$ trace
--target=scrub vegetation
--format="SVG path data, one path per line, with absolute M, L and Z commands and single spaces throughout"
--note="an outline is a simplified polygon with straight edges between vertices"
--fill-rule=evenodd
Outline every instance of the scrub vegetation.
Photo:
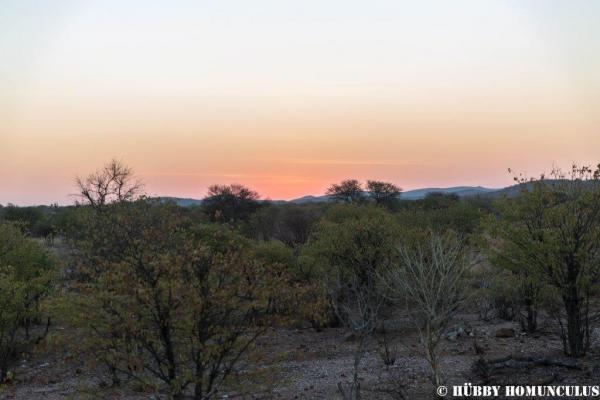
M 261 398 L 432 398 L 437 386 L 468 382 L 540 384 L 537 374 L 570 384 L 595 379 L 600 269 L 600 167 L 577 166 L 532 180 L 517 175 L 512 196 L 460 196 L 434 192 L 419 200 L 402 200 L 402 189 L 389 182 L 346 180 L 327 188 L 327 201 L 296 204 L 263 200 L 257 192 L 241 185 L 213 185 L 200 205 L 183 207 L 170 200 L 147 197 L 132 168 L 113 160 L 97 171 L 76 180 L 79 197 L 73 206 L 0 207 L 0 398 L 169 398 L 174 399 Z

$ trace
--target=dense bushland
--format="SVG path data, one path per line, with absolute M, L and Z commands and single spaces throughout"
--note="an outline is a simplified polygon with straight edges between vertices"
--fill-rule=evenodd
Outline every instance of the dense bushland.
M 591 324 L 590 317 L 600 277 L 600 168 L 593 170 L 587 167 L 574 166 L 568 174 L 554 169 L 550 183 L 543 179 L 523 184 L 527 185 L 520 197 L 502 205 L 501 218 L 492 221 L 490 230 L 497 240 L 493 245 L 498 264 L 519 277 L 519 297 L 524 308 L 524 326 L 529 332 L 536 329 L 538 312 L 541 304 L 545 286 L 551 286 L 562 300 L 564 309 L 555 316 L 560 326 L 565 353 L 574 357 L 583 357 L 590 346 Z
M 156 381 L 161 381 L 174 398 L 180 398 L 188 386 L 193 385 L 196 399 L 210 397 L 230 374 L 240 357 L 266 328 L 269 299 L 286 297 L 279 289 L 273 265 L 264 263 L 249 256 L 248 241 L 231 230 L 218 226 L 196 225 L 182 217 L 175 206 L 143 199 L 132 202 L 109 205 L 99 213 L 91 213 L 87 221 L 88 233 L 83 241 L 78 242 L 80 266 L 77 284 L 81 323 L 88 328 L 116 384 L 123 378 L 132 378 L 151 388 Z
M 525 333 L 537 332 L 541 316 L 553 318 L 562 337 L 566 355 L 583 358 L 590 347 L 600 273 L 600 171 L 576 166 L 566 175 L 556 170 L 551 179 L 519 180 L 521 194 L 510 198 L 464 198 L 435 192 L 417 201 L 403 201 L 400 187 L 384 182 L 347 180 L 328 188 L 329 202 L 309 204 L 282 204 L 260 200 L 259 194 L 241 185 L 213 186 L 201 206 L 185 208 L 165 200 L 145 198 L 131 169 L 115 161 L 77 182 L 82 196 L 75 206 L 22 208 L 13 206 L 0 208 L 0 367 L 3 380 L 10 374 L 10 362 L 41 338 L 45 331 L 45 300 L 53 293 L 55 317 L 83 333 L 79 351 L 97 354 L 114 386 L 136 381 L 141 387 L 177 398 L 192 394 L 197 399 L 208 399 L 235 383 L 239 371 L 259 366 L 248 361 L 257 338 L 271 328 L 295 326 L 346 327 L 354 338 L 354 366 L 348 380 L 339 382 L 339 393 L 345 398 L 361 398 L 361 362 L 388 322 L 402 316 L 420 333 L 421 353 L 429 366 L 432 385 L 444 383 L 442 338 L 458 312 L 478 312 L 482 319 L 517 319 Z M 63 262 L 56 280 L 55 263 L 40 239 L 49 235 L 59 237 Z M 395 362 L 386 347 L 386 365 Z
M 10 365 L 23 353 L 30 350 L 31 346 L 40 341 L 47 332 L 50 324 L 50 318 L 45 315 L 44 302 L 52 290 L 55 262 L 53 258 L 44 247 L 26 237 L 16 225 L 4 224 L 0 226 L 0 382 L 4 382 L 8 378 Z

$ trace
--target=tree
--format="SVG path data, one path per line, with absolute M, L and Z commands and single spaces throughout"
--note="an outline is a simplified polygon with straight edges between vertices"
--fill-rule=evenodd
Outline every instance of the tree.
M 419 331 L 421 344 L 431 371 L 430 379 L 435 387 L 442 385 L 442 378 L 439 369 L 440 352 L 439 347 L 441 336 L 456 313 L 458 308 L 466 298 L 468 266 L 464 244 L 455 234 L 449 233 L 442 235 L 431 233 L 424 244 L 403 245 L 400 249 L 400 262 L 390 265 L 382 275 L 391 300 L 407 305 L 411 317 Z
M 27 350 L 33 345 L 38 342 L 47 334 L 50 322 L 49 318 L 40 336 L 32 337 L 31 330 L 34 326 L 41 324 L 42 314 L 42 303 L 50 292 L 55 261 L 42 246 L 26 238 L 17 227 L 8 224 L 0 225 L 0 383 L 5 381 L 11 365 L 22 352 Z
M 84 178 L 80 177 L 76 177 L 76 184 L 79 191 L 78 195 L 84 202 L 97 210 L 112 202 L 131 201 L 136 199 L 140 194 L 143 189 L 143 183 L 135 178 L 133 170 L 118 160 L 113 159 L 102 168 Z
M 575 357 L 583 357 L 589 348 L 591 327 L 590 309 L 593 296 L 600 278 L 600 164 L 595 171 L 589 167 L 573 165 L 568 175 L 557 169 L 552 171 L 550 180 L 543 178 L 528 182 L 518 178 L 522 184 L 521 198 L 517 199 L 514 212 L 519 221 L 512 222 L 509 213 L 499 233 L 499 238 L 506 244 L 501 250 L 506 258 L 511 259 L 520 266 L 529 265 L 532 271 L 543 276 L 559 292 L 563 305 L 563 313 L 556 316 L 562 333 L 563 347 L 566 354 Z
M 258 193 L 242 185 L 235 184 L 229 185 L 213 185 L 209 187 L 208 194 L 204 199 L 202 206 L 212 222 L 217 222 L 234 223 L 240 221 L 245 220 L 260 207 L 259 197 Z
M 397 186 L 391 183 L 379 181 L 371 180 L 367 180 L 367 190 L 370 194 L 371 198 L 375 201 L 376 204 L 381 205 L 388 207 L 392 207 L 398 200 L 401 193 L 401 189 Z
M 364 202 L 365 198 L 364 194 L 363 189 L 359 181 L 353 179 L 351 180 L 345 180 L 338 184 L 333 184 L 326 190 L 326 195 L 330 196 L 332 200 L 341 202 L 352 203 L 360 203 Z
M 511 288 L 514 296 L 513 300 L 522 327 L 526 332 L 531 333 L 537 329 L 539 312 L 542 305 L 544 288 L 547 283 L 543 271 L 543 266 L 547 263 L 541 259 L 542 253 L 541 247 L 544 240 L 546 214 L 549 210 L 550 200 L 542 185 L 534 185 L 531 192 L 523 193 L 520 197 L 509 200 L 502 200 L 497 203 L 498 212 L 503 216 L 499 219 L 491 214 L 485 221 L 484 225 L 487 231 L 486 240 L 486 247 L 490 254 L 492 264 L 509 273 L 513 278 Z
M 366 350 L 367 342 L 369 337 L 381 323 L 381 310 L 384 303 L 384 297 L 382 296 L 376 272 L 376 266 L 369 266 L 359 272 L 355 270 L 347 271 L 336 268 L 332 272 L 327 284 L 332 296 L 336 296 L 336 300 L 332 304 L 335 313 L 344 326 L 350 329 L 357 338 L 357 344 L 354 354 L 353 373 L 351 382 L 346 389 L 342 382 L 337 383 L 339 390 L 345 400 L 356 399 L 361 399 L 359 369 Z
M 193 386 L 195 399 L 210 399 L 225 380 L 231 376 L 242 357 L 266 327 L 257 323 L 267 310 L 269 298 L 276 297 L 274 274 L 270 267 L 249 257 L 246 241 L 225 227 L 196 225 L 183 217 L 176 206 L 143 199 L 135 202 L 126 202 L 109 205 L 105 212 L 91 214 L 88 234 L 78 247 L 82 257 L 79 283 L 80 317 L 90 332 L 116 382 L 123 376 L 150 386 L 160 381 L 173 398 L 182 398 L 187 388 Z
M 320 261 L 324 268 L 323 274 L 328 290 L 332 308 L 340 322 L 352 331 L 358 340 L 354 353 L 353 380 L 346 389 L 340 382 L 339 389 L 345 399 L 360 399 L 360 384 L 359 369 L 368 344 L 368 340 L 373 331 L 382 320 L 383 293 L 377 275 L 390 266 L 396 258 L 397 232 L 390 214 L 380 208 L 344 206 L 342 210 L 334 209 L 328 219 L 319 223 L 309 244 L 311 253 Z
M 271 266 L 272 278 L 277 280 L 281 290 L 276 293 L 276 297 L 269 298 L 269 304 L 268 311 L 271 316 L 275 316 L 279 319 L 283 319 L 287 322 L 303 323 L 307 321 L 318 330 L 323 325 L 325 314 L 328 309 L 329 303 L 319 275 L 311 273 L 311 271 L 304 268 L 304 260 L 298 256 L 297 249 L 292 248 L 275 239 L 270 241 L 260 242 L 252 246 L 252 258 L 265 265 Z

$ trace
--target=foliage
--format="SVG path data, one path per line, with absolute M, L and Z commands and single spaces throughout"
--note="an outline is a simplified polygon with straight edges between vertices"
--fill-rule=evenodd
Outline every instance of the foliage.
M 342 275 L 355 273 L 360 277 L 367 279 L 366 275 L 372 270 L 376 272 L 390 264 L 396 258 L 396 249 L 400 235 L 400 232 L 391 214 L 379 208 L 373 207 L 359 207 L 351 205 L 340 205 L 329 210 L 322 221 L 317 224 L 307 250 L 319 259 L 324 269 L 324 273 L 339 271 Z
M 362 186 L 359 181 L 354 179 L 345 180 L 337 184 L 333 184 L 326 190 L 326 195 L 330 196 L 333 201 L 336 201 L 348 203 L 363 203 L 366 199 L 363 190 Z
M 358 339 L 354 355 L 353 379 L 348 388 L 344 388 L 340 382 L 339 388 L 344 398 L 360 398 L 360 390 L 359 367 L 366 348 L 367 340 L 381 320 L 384 301 L 377 273 L 388 267 L 395 259 L 397 239 L 397 232 L 390 214 L 379 208 L 348 206 L 333 208 L 326 219 L 318 224 L 310 244 L 310 252 L 324 266 L 323 275 L 334 312 L 343 325 L 352 330 Z
M 434 207 L 430 204 L 424 201 L 404 201 L 400 210 L 396 213 L 399 224 L 411 229 L 431 230 L 441 232 L 452 230 L 466 236 L 477 232 L 480 226 L 481 219 L 489 213 L 489 210 L 478 206 L 470 201 L 462 200 L 452 200 L 439 207 Z
M 524 330 L 533 332 L 542 308 L 556 317 L 563 334 L 565 352 L 579 358 L 589 347 L 600 266 L 600 170 L 574 167 L 569 177 L 555 170 L 554 179 L 523 182 L 522 196 L 493 202 L 485 198 L 462 199 L 455 195 L 433 193 L 418 201 L 400 201 L 400 188 L 388 182 L 347 180 L 331 186 L 326 193 L 335 201 L 316 204 L 281 204 L 261 201 L 257 192 L 240 185 L 212 185 L 201 206 L 188 208 L 140 196 L 141 186 L 129 168 L 114 160 L 99 171 L 77 181 L 83 201 L 72 208 L 3 207 L 3 219 L 18 223 L 0 227 L 0 373 L 4 376 L 16 354 L 36 341 L 29 332 L 38 333 L 52 278 L 53 258 L 25 235 L 59 231 L 72 246 L 78 264 L 64 273 L 71 278 L 65 303 L 83 339 L 108 368 L 116 385 L 122 379 L 133 379 L 142 387 L 167 392 L 170 397 L 181 398 L 193 391 L 196 399 L 215 398 L 222 387 L 232 382 L 245 361 L 250 362 L 253 342 L 269 327 L 309 321 L 316 329 L 334 322 L 349 329 L 356 344 L 352 380 L 338 386 L 344 398 L 360 398 L 360 366 L 375 329 L 384 326 L 385 318 L 404 307 L 418 331 L 434 384 L 440 385 L 440 337 L 468 294 L 469 257 L 473 243 L 484 247 L 492 267 L 485 270 L 478 290 L 483 317 L 519 318 Z M 395 363 L 395 351 L 383 336 L 383 359 L 388 364 Z
M 267 240 L 276 239 L 291 247 L 297 247 L 305 244 L 308 240 L 314 226 L 322 214 L 322 208 L 317 205 L 309 204 L 304 205 L 272 205 L 262 208 L 252 215 L 249 228 L 250 232 L 250 236 L 258 240 Z
M 282 317 L 287 322 L 295 322 L 300 323 L 304 321 L 310 322 L 312 326 L 318 329 L 324 324 L 327 310 L 328 302 L 321 280 L 321 276 L 316 273 L 313 265 L 308 265 L 312 260 L 298 256 L 295 250 L 278 241 L 270 241 L 256 244 L 252 249 L 251 257 L 264 265 L 270 265 L 274 274 L 273 278 L 277 279 L 281 289 L 277 293 L 277 297 L 269 298 L 269 313 Z
M 217 222 L 234 223 L 248 219 L 250 215 L 260 208 L 259 196 L 258 193 L 242 185 L 236 184 L 230 185 L 214 185 L 209 187 L 208 195 L 204 198 L 202 206 L 205 212 L 209 217 L 212 222 Z
M 537 242 L 543 239 L 543 214 L 547 206 L 544 193 L 537 186 L 532 192 L 512 201 L 504 200 L 497 203 L 497 208 L 503 217 L 499 221 L 497 217 L 489 216 L 483 223 L 488 233 L 485 237 L 484 247 L 490 255 L 490 261 L 497 267 L 508 273 L 501 282 L 495 281 L 496 305 L 503 319 L 511 319 L 517 314 L 525 331 L 531 333 L 537 329 L 539 312 L 543 300 L 542 296 L 546 281 L 543 272 L 543 265 L 547 262 L 539 260 L 539 255 L 542 250 Z M 538 203 L 539 207 L 538 211 L 531 213 L 531 206 L 532 202 Z M 536 242 L 537 248 L 532 244 L 524 245 L 531 241 Z
M 503 218 L 495 232 L 501 241 L 499 251 L 503 260 L 517 268 L 518 274 L 525 274 L 535 282 L 538 276 L 543 276 L 548 283 L 556 288 L 563 302 L 563 314 L 557 316 L 561 329 L 565 354 L 575 357 L 583 357 L 589 347 L 591 327 L 590 308 L 600 275 L 600 166 L 595 171 L 588 167 L 579 167 L 574 165 L 568 175 L 554 169 L 551 175 L 554 179 L 549 181 L 544 178 L 524 184 L 521 196 L 512 201 L 508 210 L 504 209 Z
M 446 209 L 458 202 L 460 202 L 460 198 L 456 193 L 431 192 L 426 194 L 425 198 L 419 201 L 422 205 L 423 209 L 427 210 L 442 209 Z
M 0 225 L 0 383 L 5 379 L 11 363 L 16 359 L 17 355 L 41 339 L 41 337 L 32 338 L 31 331 L 36 325 L 40 324 L 43 314 L 42 303 L 50 292 L 55 261 L 42 246 L 25 237 L 17 227 L 8 224 Z M 47 332 L 49 321 L 43 334 Z
M 197 226 L 182 217 L 176 206 L 145 200 L 131 203 L 126 202 L 108 206 L 108 211 L 91 215 L 86 239 L 79 243 L 82 259 L 80 284 L 82 320 L 92 331 L 107 365 L 117 377 L 126 376 L 151 386 L 156 380 L 163 382 L 171 396 L 179 399 L 189 385 L 194 387 L 195 399 L 209 398 L 231 374 L 243 355 L 266 327 L 260 323 L 268 308 L 268 299 L 276 296 L 276 282 L 272 268 L 249 257 L 246 241 L 229 229 L 217 226 Z
M 391 183 L 381 181 L 369 180 L 367 182 L 367 190 L 370 194 L 370 198 L 378 205 L 381 205 L 393 209 L 397 204 L 402 190 L 397 186 Z
M 500 318 L 509 321 L 515 320 L 520 313 L 521 307 L 521 298 L 519 294 L 519 280 L 517 276 L 500 268 L 493 267 L 488 269 L 474 273 L 474 277 L 477 284 L 474 301 L 477 306 L 477 310 L 479 314 L 479 318 L 484 321 L 489 321 L 494 318 Z
M 22 224 L 25 231 L 30 234 L 34 232 L 36 226 L 42 223 L 45 218 L 43 211 L 37 207 L 18 207 L 11 204 L 4 209 L 3 218 L 7 222 L 15 224 Z

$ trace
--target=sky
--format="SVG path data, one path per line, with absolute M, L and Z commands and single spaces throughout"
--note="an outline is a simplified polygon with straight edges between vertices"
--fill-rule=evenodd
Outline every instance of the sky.
M 574 162 L 596 165 L 600 157 L 600 1 L 474 1 L 228 0 L 165 1 L 111 0 L 0 0 L 0 204 L 72 204 L 75 177 L 93 172 L 114 157 L 131 166 L 144 182 L 148 195 L 202 198 L 210 184 L 241 183 L 258 191 L 264 198 L 285 199 L 323 193 L 329 184 L 348 178 L 390 180 L 404 189 L 466 185 L 501 187 L 512 183 L 507 167 L 531 176 Z

